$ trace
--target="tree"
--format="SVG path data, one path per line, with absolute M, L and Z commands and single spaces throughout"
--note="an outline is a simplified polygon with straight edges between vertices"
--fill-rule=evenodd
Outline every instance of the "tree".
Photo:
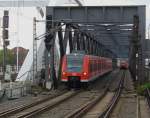
M 11 50 L 7 49 L 6 54 L 6 64 L 13 65 L 14 65 L 15 61 L 15 56 Z M 4 65 L 3 64 L 3 50 L 1 48 L 0 53 L 0 66 Z

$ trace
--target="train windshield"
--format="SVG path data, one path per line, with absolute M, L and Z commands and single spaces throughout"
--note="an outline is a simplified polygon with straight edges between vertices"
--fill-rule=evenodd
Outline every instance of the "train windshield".
M 68 55 L 67 58 L 67 71 L 70 72 L 81 72 L 82 71 L 83 59 L 83 55 L 75 55 L 77 56 L 73 55 Z

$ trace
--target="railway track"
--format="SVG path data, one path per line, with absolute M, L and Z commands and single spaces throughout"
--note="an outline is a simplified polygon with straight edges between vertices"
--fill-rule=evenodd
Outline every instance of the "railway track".
M 60 95 L 58 95 L 47 97 L 43 99 L 38 100 L 35 102 L 29 104 L 17 106 L 17 107 L 3 111 L 4 112 L 0 112 L 0 118 L 9 117 L 20 118 L 27 117 L 31 115 L 35 114 L 35 112 L 37 113 L 43 110 L 47 110 L 45 109 L 49 108 L 49 105 L 54 106 L 57 104 L 61 103 L 62 102 L 67 99 L 68 99 L 76 94 L 77 94 L 77 90 L 76 92 L 74 91 L 68 91 L 70 92 L 65 92 Z M 30 109 L 29 112 L 24 112 L 29 109 Z
M 123 72 L 123 75 L 119 83 L 118 89 L 115 93 L 109 104 L 107 109 L 103 112 L 104 113 L 100 115 L 99 118 L 108 118 L 110 114 L 115 106 L 117 102 L 118 101 L 121 94 L 121 92 L 123 88 L 124 81 L 125 77 L 125 72 Z
M 44 112 L 41 114 L 37 116 L 34 117 L 36 118 L 40 118 L 42 117 L 47 118 L 51 117 L 52 118 L 64 118 L 69 114 L 76 111 L 80 108 L 87 105 L 87 104 L 92 106 L 93 103 L 94 106 L 94 102 L 92 102 L 92 104 L 90 104 L 92 100 L 93 101 L 95 101 L 101 99 L 106 94 L 110 84 L 111 84 L 111 83 L 113 79 L 110 78 L 115 77 L 116 77 L 121 74 L 120 73 L 119 71 L 115 72 L 111 72 L 114 74 L 106 75 L 104 78 L 106 79 L 99 79 L 99 81 L 94 82 L 91 89 L 86 91 L 84 91 L 81 93 L 72 98 L 67 101 L 60 104 L 56 107 L 45 112 Z
M 90 117 L 95 118 L 93 117 L 98 118 L 107 118 L 110 114 L 117 101 L 118 100 L 121 93 L 121 92 L 123 85 L 125 74 L 125 72 L 121 73 L 123 74 L 121 79 L 120 80 L 118 87 L 118 89 L 115 93 L 109 92 L 108 93 L 107 89 L 102 93 L 104 94 L 94 97 L 96 98 L 91 101 L 87 103 L 78 109 L 67 115 L 65 118 L 79 118 L 81 117 L 86 118 Z M 103 106 L 103 102 L 104 103 L 108 104 L 108 107 L 104 109 L 106 109 L 106 110 L 102 112 L 103 111 L 97 111 L 97 108 L 95 107 L 100 107 L 102 110 L 102 106 L 103 108 L 106 106 Z M 113 99 L 110 99 L 111 98 Z
M 117 102 L 120 96 L 123 86 L 125 75 L 125 71 L 124 73 L 123 71 L 122 76 L 119 83 L 117 91 L 115 93 L 104 91 L 103 94 L 100 95 L 95 97 L 93 100 L 87 103 L 76 110 L 72 112 L 66 116 L 64 117 L 67 118 L 82 118 L 80 117 L 86 118 L 90 117 L 95 118 L 93 117 L 98 118 L 108 118 L 113 109 Z M 105 110 L 103 111 L 97 111 L 97 109 L 102 109 L 102 106 Z M 104 107 L 106 106 L 103 106 L 104 103 L 107 104 L 107 108 Z
M 46 99 L 39 101 L 31 103 L 33 104 L 22 105 L 2 112 L 0 112 L 0 117 L 3 118 L 27 118 L 34 117 L 36 118 L 45 112 L 45 111 L 49 111 L 49 110 L 53 113 L 54 110 L 52 109 L 56 109 L 57 112 L 58 111 L 60 110 L 57 110 L 57 106 L 59 108 L 61 105 L 63 109 L 65 105 L 66 106 L 71 106 L 69 100 L 71 101 L 72 99 L 72 103 L 71 104 L 75 104 L 78 102 L 82 102 L 77 104 L 79 105 L 76 106 L 85 106 L 87 105 L 90 107 L 96 104 L 97 102 L 98 101 L 104 97 L 107 92 L 109 84 L 112 82 L 109 79 L 105 81 L 101 81 L 98 85 L 96 81 L 97 86 L 93 88 L 97 88 L 95 89 L 91 88 L 93 89 L 89 91 L 71 91 L 63 94 L 59 96 L 44 98 Z M 64 116 L 64 117 L 69 113 L 76 110 L 73 110 L 72 108 L 71 112 L 68 111 Z M 98 91 L 96 91 L 100 89 L 102 90 Z M 62 114 L 58 116 L 63 116 Z M 64 106 L 62 105 L 60 104 L 64 104 Z M 105 87 L 105 88 L 102 87 L 106 86 Z M 69 109 L 71 108 L 66 108 Z M 92 104 L 91 102 L 92 100 Z M 74 107 L 73 105 L 72 107 Z M 76 107 L 78 108 L 80 107 Z M 40 115 L 38 115 L 39 113 Z
M 50 117 L 65 118 L 90 118 L 88 117 L 97 118 L 107 118 L 109 117 L 114 118 L 118 114 L 114 115 L 114 114 L 119 112 L 115 112 L 114 108 L 118 107 L 119 103 L 118 102 L 126 102 L 123 100 L 135 99 L 137 106 L 136 117 L 140 118 L 141 114 L 141 110 L 143 107 L 140 108 L 140 105 L 139 98 L 135 96 L 133 91 L 132 91 L 127 87 L 124 86 L 129 84 L 125 78 L 128 78 L 125 71 L 124 73 L 122 70 L 121 75 L 117 77 L 121 78 L 117 85 L 118 85 L 116 91 L 110 92 L 108 89 L 111 82 L 106 85 L 104 89 L 100 91 L 96 91 L 96 89 L 93 89 L 89 91 L 71 91 L 66 93 L 62 95 L 44 102 L 44 103 L 38 105 L 32 106 L 31 107 L 24 110 L 22 110 L 17 113 L 10 113 L 6 115 L 4 115 L 5 117 L 16 118 L 31 118 L 29 117 L 36 118 L 40 118 L 45 116 L 42 114 L 47 114 L 46 118 Z M 99 85 L 96 87 L 101 86 L 102 88 L 104 87 L 100 85 L 104 85 L 108 82 L 106 80 L 103 84 Z M 74 104 L 78 104 L 77 107 L 74 107 Z M 130 100 L 131 103 L 134 100 Z M 117 106 L 115 106 L 116 104 L 117 103 Z M 80 103 L 77 102 L 82 102 Z
M 69 92 L 64 95 L 60 96 L 49 101 L 47 101 L 43 104 L 42 105 L 40 104 L 30 108 L 22 111 L 16 114 L 11 115 L 10 118 L 29 118 L 34 117 L 36 118 L 38 114 L 43 113 L 44 111 L 56 109 L 62 105 L 63 106 L 66 106 L 64 105 L 61 104 L 66 104 L 67 107 L 67 103 L 69 103 L 69 99 L 73 99 L 70 101 L 74 101 L 74 104 L 76 104 L 75 100 L 76 101 L 77 99 L 77 101 L 81 100 L 83 105 L 86 103 L 86 104 L 89 103 L 94 100 L 94 101 L 97 100 L 101 99 L 106 93 L 107 89 L 103 89 L 105 90 L 100 94 L 102 95 L 98 96 L 99 92 L 97 91 L 93 91 L 95 90 L 88 92 L 90 91 L 73 91 Z M 94 103 L 95 102 L 91 103 L 94 104 Z M 89 102 L 85 102 L 88 101 L 89 101 Z

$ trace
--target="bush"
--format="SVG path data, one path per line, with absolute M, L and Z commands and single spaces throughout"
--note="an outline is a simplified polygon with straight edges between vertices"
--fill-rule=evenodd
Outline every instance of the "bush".
M 144 95 L 144 91 L 148 88 L 150 89 L 150 83 L 146 83 L 137 87 L 137 93 L 141 95 Z

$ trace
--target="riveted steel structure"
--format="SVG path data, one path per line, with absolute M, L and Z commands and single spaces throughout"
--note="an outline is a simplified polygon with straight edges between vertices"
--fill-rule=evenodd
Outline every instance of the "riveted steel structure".
M 150 40 L 148 39 L 146 39 L 144 43 L 145 43 L 144 46 L 145 47 L 144 50 L 144 57 L 148 59 L 150 59 Z
M 63 21 L 72 23 L 76 24 L 80 24 L 80 28 L 83 30 L 88 30 L 93 33 L 97 41 L 101 42 L 103 44 L 117 54 L 118 57 L 128 57 L 129 43 L 129 35 L 130 35 L 132 31 L 133 17 L 134 15 L 138 15 L 140 20 L 139 25 L 139 30 L 141 34 L 141 39 L 144 40 L 145 38 L 145 6 L 100 6 L 96 6 L 90 7 L 91 6 L 87 7 L 47 7 L 46 12 L 46 14 L 52 17 L 52 20 L 57 21 L 63 20 Z
M 115 58 L 128 58 L 129 56 L 130 36 L 132 35 L 134 22 L 133 21 L 134 16 L 136 15 L 139 17 L 139 21 L 140 21 L 138 25 L 139 26 L 138 30 L 140 35 L 141 41 L 141 48 L 145 37 L 145 6 L 102 6 L 68 7 L 62 6 L 60 7 L 47 7 L 46 10 L 46 24 L 47 22 L 46 30 L 49 34 L 46 39 L 50 41 L 49 43 L 48 43 L 50 48 L 48 48 L 51 55 L 50 58 L 51 62 L 51 73 L 54 73 L 55 73 L 54 56 L 54 43 L 58 37 L 59 41 L 59 49 L 61 57 L 65 54 L 66 54 L 68 48 L 67 47 L 69 44 L 69 52 L 72 52 L 72 50 L 85 50 L 87 54 L 90 54 L 110 57 Z M 55 78 L 54 74 L 52 74 L 50 78 Z M 60 61 L 61 63 L 61 58 Z

